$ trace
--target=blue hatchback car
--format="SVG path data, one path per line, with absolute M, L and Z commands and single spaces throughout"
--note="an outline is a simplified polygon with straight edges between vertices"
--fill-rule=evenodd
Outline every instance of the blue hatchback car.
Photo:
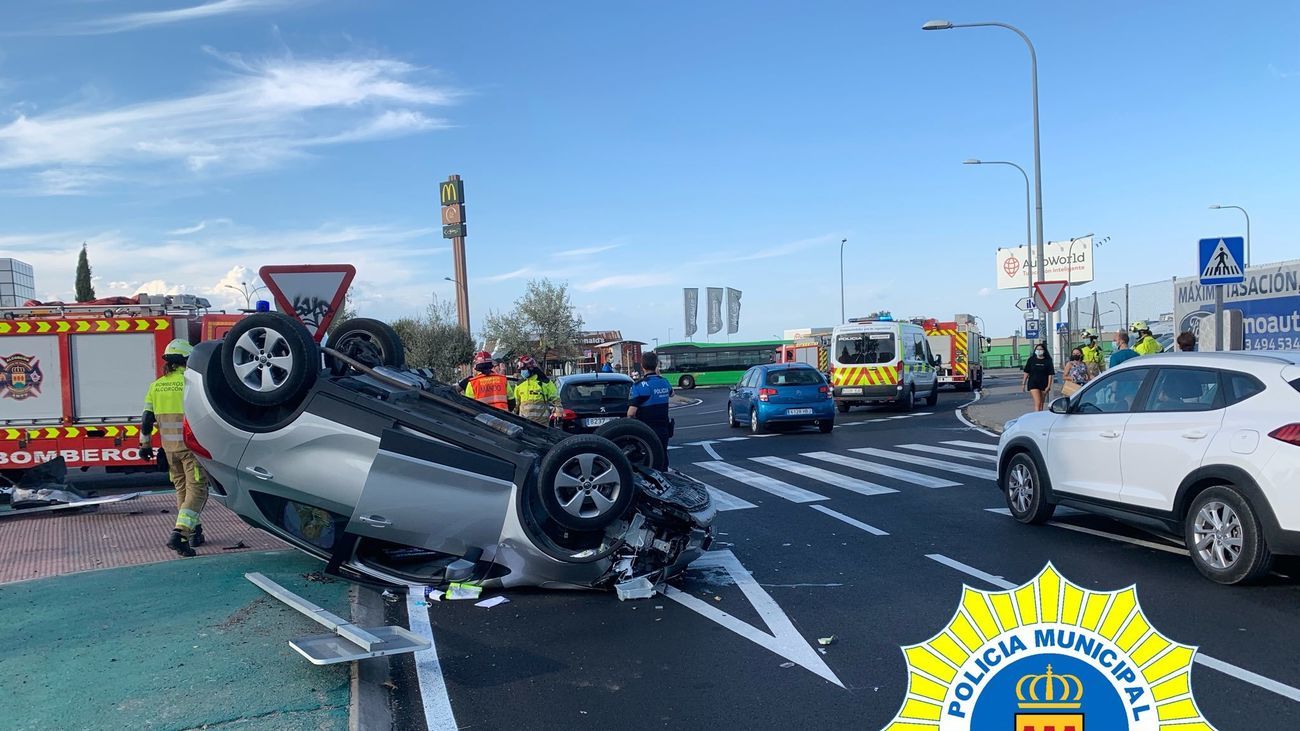
M 803 363 L 761 365 L 750 368 L 729 394 L 728 409 L 728 422 L 731 427 L 739 427 L 747 423 L 754 433 L 763 433 L 771 424 L 816 425 L 822 433 L 830 433 L 834 427 L 835 408 L 832 391 L 823 374 L 811 366 Z

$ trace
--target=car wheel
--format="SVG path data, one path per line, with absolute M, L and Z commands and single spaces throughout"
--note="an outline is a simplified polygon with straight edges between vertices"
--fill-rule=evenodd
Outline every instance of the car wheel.
M 258 406 L 281 406 L 294 403 L 303 397 L 314 383 L 318 374 L 320 361 L 319 349 L 305 327 L 295 319 L 281 313 L 259 313 L 244 318 L 235 324 L 224 338 L 219 357 L 224 380 L 236 397 L 246 403 Z
M 1055 510 L 1055 505 L 1046 500 L 1045 489 L 1037 463 L 1029 453 L 1021 452 L 1013 456 L 1008 466 L 1005 480 L 1006 488 L 1005 495 L 1007 504 L 1013 518 L 1025 524 L 1036 524 L 1045 522 L 1051 518 Z
M 837 411 L 840 413 L 849 413 L 851 406 L 846 402 L 838 402 L 836 405 Z
M 1254 581 L 1266 574 L 1271 566 L 1272 556 L 1263 536 L 1260 524 L 1250 504 L 1235 488 L 1225 485 L 1210 488 L 1199 494 L 1193 502 L 1185 519 L 1185 540 L 1196 568 L 1207 578 L 1220 584 L 1234 584 Z
M 935 386 L 934 384 L 929 395 L 926 399 L 926 406 L 932 407 L 937 404 L 939 396 L 939 385 L 936 380 Z
M 910 386 L 905 389 L 904 393 L 900 398 L 898 402 L 898 410 L 905 413 L 915 410 L 915 390 L 914 386 Z
M 662 470 L 667 468 L 667 453 L 657 434 L 646 423 L 630 418 L 621 418 L 607 423 L 596 429 L 595 434 L 605 438 L 616 444 L 634 467 L 638 465 Z
M 727 406 L 728 422 L 729 427 L 733 428 L 737 428 L 741 426 L 740 422 L 735 418 L 734 407 L 729 401 Z
M 690 375 L 684 375 L 679 378 L 678 383 L 679 387 L 688 390 L 696 388 L 696 381 L 694 377 Z
M 370 368 L 383 366 L 401 368 L 405 366 L 404 347 L 399 334 L 387 323 L 367 318 L 352 318 L 341 323 L 334 329 L 327 343 L 328 347 Z M 346 376 L 356 371 L 352 367 L 326 353 L 325 358 L 326 366 L 334 376 Z
M 820 433 L 826 434 L 831 433 L 834 427 L 834 419 L 827 419 L 816 422 Z
M 760 434 L 764 432 L 764 426 L 759 419 L 757 408 L 751 410 L 750 419 L 750 431 L 755 434 Z
M 632 504 L 634 488 L 632 467 L 623 451 L 611 441 L 595 435 L 579 435 L 565 439 L 551 449 L 543 459 L 539 479 L 542 503 L 550 518 L 562 527 L 582 531 L 594 531 L 603 529 L 619 519 Z

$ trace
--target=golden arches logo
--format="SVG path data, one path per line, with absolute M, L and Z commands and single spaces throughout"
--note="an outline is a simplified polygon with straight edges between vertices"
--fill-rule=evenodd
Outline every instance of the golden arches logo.
M 446 206 L 463 203 L 463 182 L 459 180 L 449 180 L 440 183 L 440 199 L 441 205 Z

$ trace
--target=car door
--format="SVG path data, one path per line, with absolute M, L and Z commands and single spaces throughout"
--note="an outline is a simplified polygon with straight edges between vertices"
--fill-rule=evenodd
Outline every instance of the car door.
M 1053 491 L 1089 498 L 1116 501 L 1120 498 L 1122 486 L 1121 448 L 1124 431 L 1132 414 L 1133 406 L 1143 394 L 1151 368 L 1126 368 L 1109 373 L 1096 380 L 1071 401 L 1069 413 L 1058 415 L 1050 428 L 1045 457 Z
M 1122 499 L 1126 504 L 1164 510 L 1172 509 L 1177 490 L 1183 478 L 1200 465 L 1207 449 L 1222 425 L 1226 403 L 1220 372 L 1211 368 L 1161 367 L 1155 370 L 1151 385 L 1140 407 L 1131 415 L 1122 438 L 1121 457 L 1124 466 Z
M 750 368 L 742 377 L 740 381 L 732 390 L 733 413 L 740 419 L 746 418 L 751 407 L 752 395 L 748 392 L 751 390 L 750 386 L 757 368 Z

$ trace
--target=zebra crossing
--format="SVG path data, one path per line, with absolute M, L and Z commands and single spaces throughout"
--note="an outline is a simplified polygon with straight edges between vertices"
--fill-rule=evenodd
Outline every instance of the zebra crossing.
M 784 457 L 764 456 L 747 458 L 742 465 L 719 460 L 693 462 L 690 471 L 709 484 L 709 490 L 719 511 L 738 510 L 759 507 L 743 497 L 748 488 L 798 504 L 816 503 L 831 500 L 840 490 L 863 496 L 892 494 L 918 488 L 941 489 L 996 480 L 996 470 L 975 464 L 995 462 L 996 445 L 966 440 L 952 440 L 930 444 L 908 443 L 885 448 L 872 447 L 848 449 L 849 454 L 827 451 L 813 451 Z M 843 468 L 854 473 L 850 475 L 832 468 Z M 861 474 L 871 475 L 872 480 L 862 479 Z

